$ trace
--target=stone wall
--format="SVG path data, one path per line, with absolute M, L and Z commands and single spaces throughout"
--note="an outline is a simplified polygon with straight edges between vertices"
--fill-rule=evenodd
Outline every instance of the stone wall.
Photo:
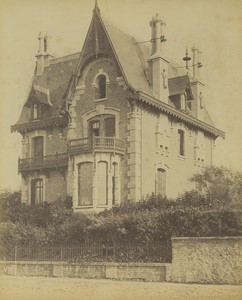
M 182 238 L 172 238 L 172 263 L 107 263 L 103 262 L 95 263 L 73 263 L 73 264 L 61 262 L 15 262 L 0 262 L 0 274 L 24 276 L 68 277 L 127 280 L 138 280 L 162 282 L 193 283 L 224 284 L 242 284 L 242 237 L 214 237 L 190 238 L 182 237 Z
M 16 264 L 13 262 L 0 262 L 0 274 L 22 276 L 33 276 L 56 277 L 71 277 L 86 278 L 107 279 L 130 280 L 137 280 L 161 282 L 166 281 L 166 267 L 170 264 L 152 263 L 147 264 L 143 263 L 76 263 L 70 264 L 59 262 L 17 262 Z
M 233 284 L 242 284 L 242 237 L 205 237 L 195 238 L 191 237 L 189 238 L 181 237 L 181 238 L 172 238 L 172 263 L 170 271 L 169 269 L 168 281 L 183 283 L 200 283 Z

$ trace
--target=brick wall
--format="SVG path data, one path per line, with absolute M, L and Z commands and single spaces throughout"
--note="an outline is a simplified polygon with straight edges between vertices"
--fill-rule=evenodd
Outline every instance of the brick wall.
M 172 263 L 171 268 L 169 271 L 168 281 L 183 283 L 205 283 L 228 284 L 242 284 L 242 237 L 204 237 L 199 238 L 172 238 Z

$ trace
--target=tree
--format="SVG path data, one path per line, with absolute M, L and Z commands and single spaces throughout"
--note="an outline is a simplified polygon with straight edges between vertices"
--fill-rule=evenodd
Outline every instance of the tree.
M 208 204 L 214 208 L 242 209 L 242 173 L 240 172 L 232 171 L 231 169 L 223 167 L 205 167 L 200 174 L 196 174 L 190 179 L 197 183 L 200 187 L 202 192 L 210 203 Z

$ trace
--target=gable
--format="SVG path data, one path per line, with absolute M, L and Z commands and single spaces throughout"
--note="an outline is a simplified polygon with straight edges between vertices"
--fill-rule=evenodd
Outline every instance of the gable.
M 74 75 L 76 79 L 80 76 L 87 65 L 91 60 L 104 57 L 108 57 L 114 60 L 119 67 L 126 84 L 128 85 L 131 90 L 142 91 L 154 95 L 148 81 L 147 74 L 147 66 L 143 55 L 147 56 L 147 48 L 141 48 L 134 38 L 111 24 L 106 18 L 101 17 L 98 10 L 94 10 L 93 16 L 78 62 Z M 66 97 L 70 99 L 75 85 L 77 84 L 77 80 L 73 78 L 67 90 Z

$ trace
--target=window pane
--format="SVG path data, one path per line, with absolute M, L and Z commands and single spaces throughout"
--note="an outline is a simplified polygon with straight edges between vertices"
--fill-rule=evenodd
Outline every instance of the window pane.
M 100 162 L 98 163 L 97 176 L 97 189 L 98 193 L 97 194 L 97 201 L 99 205 L 104 205 L 108 204 L 107 197 L 107 163 L 105 162 Z
M 166 171 L 163 169 L 158 169 L 157 172 L 157 192 L 158 196 L 159 194 L 163 197 L 167 196 L 166 195 Z
M 99 120 L 97 121 L 92 121 L 90 124 L 90 133 L 91 137 L 96 136 L 100 136 L 100 122 Z
M 33 179 L 31 183 L 31 203 L 32 205 L 39 204 L 43 202 L 43 179 Z
M 37 137 L 33 138 L 33 157 L 42 157 L 43 155 L 44 139 L 41 135 L 40 137 Z
M 97 98 L 99 99 L 106 98 L 106 77 L 104 75 L 100 75 L 99 77 L 98 75 L 97 82 L 97 87 L 98 91 Z
M 78 174 L 78 205 L 90 205 L 92 204 L 93 190 L 93 164 L 89 162 L 85 163 L 83 163 L 79 165 Z
M 183 156 L 185 155 L 184 142 L 184 131 L 183 131 L 179 129 L 178 131 L 178 135 L 179 151 L 179 155 Z
M 107 137 L 111 137 L 115 136 L 115 117 L 109 117 L 104 120 L 104 135 Z

